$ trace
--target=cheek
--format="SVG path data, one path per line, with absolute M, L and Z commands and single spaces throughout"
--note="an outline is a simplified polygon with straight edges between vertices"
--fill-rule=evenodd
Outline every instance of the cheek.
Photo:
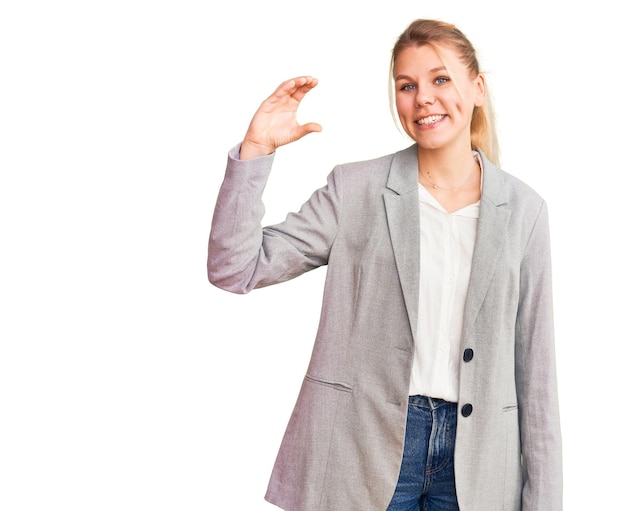
M 451 101 L 453 101 L 459 111 L 464 112 L 472 112 L 474 108 L 474 103 L 476 94 L 473 88 L 468 87 L 465 89 L 455 93 L 453 97 L 451 97 Z
M 399 116 L 412 115 L 413 112 L 412 99 L 406 96 L 396 97 L 396 108 Z
M 458 113 L 463 113 L 467 112 L 469 107 L 469 111 L 473 110 L 473 103 L 471 106 L 468 101 L 463 99 L 460 94 L 453 94 L 446 99 L 447 103 L 452 109 Z

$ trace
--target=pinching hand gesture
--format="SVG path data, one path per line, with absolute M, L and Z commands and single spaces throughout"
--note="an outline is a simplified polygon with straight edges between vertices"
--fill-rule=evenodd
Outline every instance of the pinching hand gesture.
M 312 132 L 318 132 L 322 129 L 320 125 L 312 122 L 300 125 L 297 120 L 297 110 L 301 100 L 318 83 L 317 79 L 310 76 L 301 76 L 283 82 L 261 105 L 253 117 L 240 149 L 240 156 L 241 160 L 269 154 L 275 151 L 277 147 L 293 142 Z

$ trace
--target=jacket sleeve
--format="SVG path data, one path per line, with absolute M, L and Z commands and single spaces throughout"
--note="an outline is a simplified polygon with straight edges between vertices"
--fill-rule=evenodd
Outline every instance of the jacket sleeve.
M 265 211 L 262 201 L 262 194 L 269 177 L 274 154 L 243 161 L 238 159 L 239 145 L 229 152 L 225 176 L 219 192 L 213 216 L 209 240 L 207 268 L 209 281 L 216 286 L 228 291 L 241 294 L 250 292 L 254 288 L 263 287 L 288 280 L 327 263 L 332 243 L 336 234 L 338 224 L 340 187 L 336 172 L 331 173 L 326 186 L 316 191 L 297 213 L 290 213 L 282 223 L 262 228 L 261 222 Z
M 524 251 L 520 276 L 520 299 L 516 327 L 516 380 L 520 417 L 520 425 L 524 474 L 524 484 L 522 496 L 522 511 L 560 511 L 562 507 L 562 452 L 556 370 L 552 300 L 551 263 L 547 207 L 543 202 Z

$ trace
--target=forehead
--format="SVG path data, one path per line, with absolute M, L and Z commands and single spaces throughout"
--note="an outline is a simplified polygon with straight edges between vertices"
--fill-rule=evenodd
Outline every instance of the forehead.
M 408 72 L 413 73 L 419 72 L 420 73 L 439 72 L 443 70 L 450 72 L 457 72 L 462 69 L 466 69 L 466 65 L 462 62 L 458 51 L 451 47 L 446 45 L 438 45 L 429 44 L 418 46 L 416 45 L 407 47 L 399 52 L 394 63 L 394 77 Z

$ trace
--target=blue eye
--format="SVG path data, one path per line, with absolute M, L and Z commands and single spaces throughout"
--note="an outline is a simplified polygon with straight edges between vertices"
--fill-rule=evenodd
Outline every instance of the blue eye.
M 413 90 L 415 89 L 415 86 L 412 84 L 407 84 L 400 87 L 401 92 L 402 91 L 406 91 Z
M 435 84 L 440 85 L 442 85 L 446 83 L 450 80 L 448 77 L 437 77 L 435 80 Z

